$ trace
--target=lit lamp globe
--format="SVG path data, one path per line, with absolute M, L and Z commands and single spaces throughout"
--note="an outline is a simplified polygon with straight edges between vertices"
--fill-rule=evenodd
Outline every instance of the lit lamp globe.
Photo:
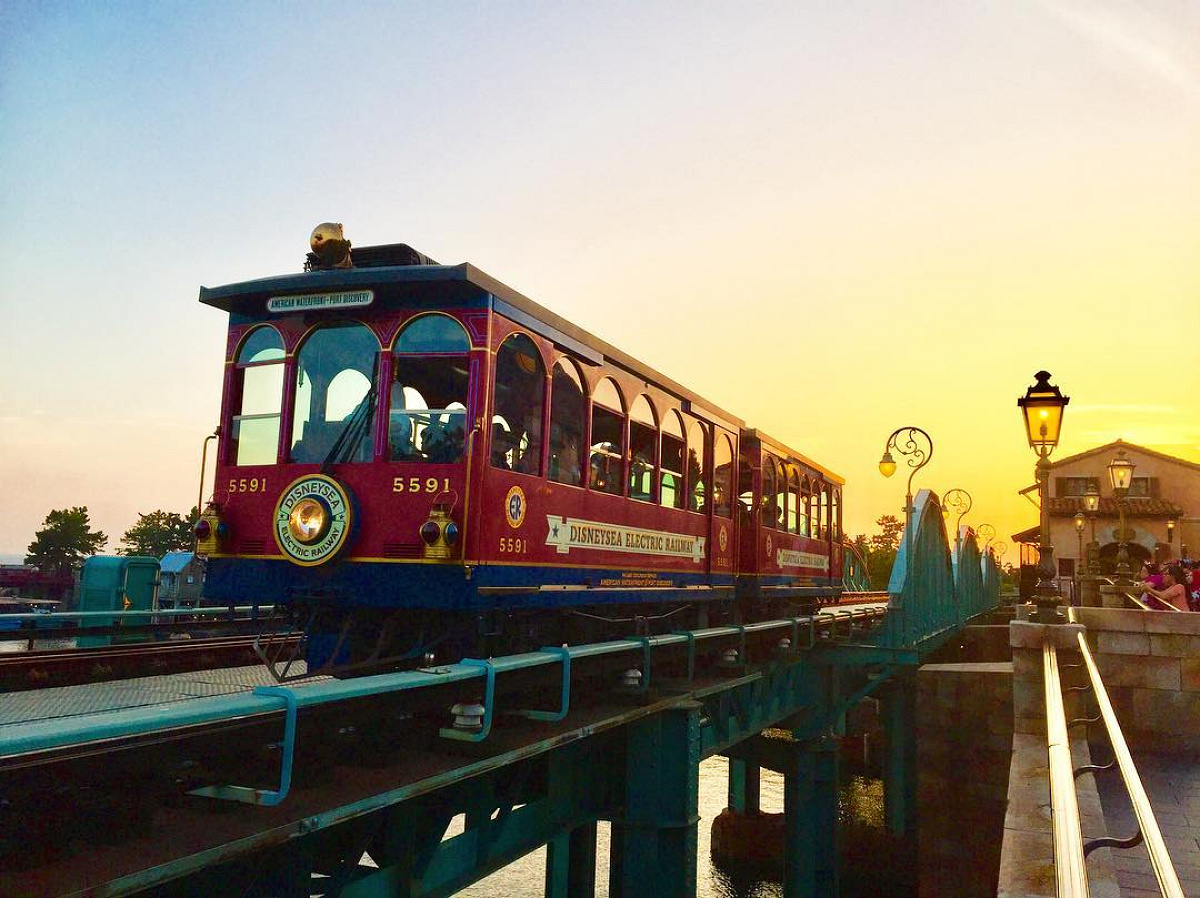
M 1082 533 L 1085 527 L 1086 520 L 1084 514 L 1081 512 L 1075 515 L 1074 522 L 1077 532 Z
M 1098 511 L 1100 500 L 1100 496 L 1098 491 L 1094 485 L 1089 485 L 1087 492 L 1083 498 L 1085 510 L 1091 515 Z
M 1023 414 L 1029 445 L 1037 451 L 1039 455 L 1048 455 L 1058 444 L 1064 408 L 1071 401 L 1062 394 L 1058 387 L 1049 383 L 1050 373 L 1044 370 L 1035 373 L 1036 383 L 1028 388 L 1026 394 L 1018 399 L 1018 404 Z
M 890 477 L 895 473 L 897 466 L 895 461 L 889 450 L 885 452 L 879 462 L 878 467 L 881 474 L 885 477 Z
M 1114 493 L 1119 497 L 1123 497 L 1127 494 L 1130 487 L 1135 466 L 1134 462 L 1128 459 L 1124 450 L 1120 450 L 1117 455 L 1107 467 L 1110 483 Z

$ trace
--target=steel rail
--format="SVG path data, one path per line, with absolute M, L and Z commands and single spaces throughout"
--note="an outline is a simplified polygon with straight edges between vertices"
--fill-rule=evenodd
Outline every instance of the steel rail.
M 200 616 L 216 616 L 248 612 L 254 615 L 273 612 L 276 606 L 272 605 L 216 606 L 199 606 L 187 608 L 126 610 L 115 610 L 6 613 L 0 614 L 0 623 L 11 622 L 65 620 L 105 618 L 122 619 L 129 618 L 140 619 L 150 616 L 172 617 L 189 615 Z
M 1085 634 L 1081 631 L 1077 636 L 1078 645 L 1112 749 L 1141 832 L 1161 894 L 1167 898 L 1184 898 L 1184 893 L 1170 858 L 1165 842 L 1096 665 L 1086 641 Z
M 1056 648 L 1048 639 L 1043 645 L 1043 660 L 1050 790 L 1056 886 L 1057 898 L 1088 898 L 1090 891 L 1087 876 L 1081 826 Z

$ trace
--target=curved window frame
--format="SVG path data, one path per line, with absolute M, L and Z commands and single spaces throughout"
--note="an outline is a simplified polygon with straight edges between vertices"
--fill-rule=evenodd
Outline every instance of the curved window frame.
M 681 414 L 677 409 L 671 408 L 664 413 L 660 422 L 659 431 L 658 477 L 659 503 L 662 507 L 684 509 L 687 503 L 685 485 L 687 459 L 686 426 Z M 679 459 L 678 466 L 679 470 L 667 470 L 665 465 L 668 455 L 666 441 L 670 439 L 678 444 Z M 667 503 L 663 485 L 667 476 L 672 477 L 671 502 Z
M 694 513 L 707 515 L 711 510 L 711 477 L 708 467 L 710 454 L 709 447 L 709 438 L 710 430 L 704 421 L 692 417 L 688 423 L 686 433 L 687 483 L 686 487 L 687 499 L 687 510 Z M 699 433 L 699 452 L 696 445 L 693 435 Z M 692 460 L 695 455 L 697 466 L 693 473 Z
M 630 406 L 628 418 L 628 454 L 629 462 L 627 491 L 630 499 L 656 504 L 658 500 L 658 467 L 659 425 L 657 413 L 647 394 L 643 393 L 635 397 Z M 638 473 L 635 468 L 640 459 L 649 468 Z M 635 490 L 639 476 L 648 490 Z M 639 446 L 649 452 L 638 452 Z
M 800 475 L 798 469 L 790 463 L 787 467 L 787 504 L 785 520 L 787 533 L 799 534 L 799 518 L 798 509 L 800 498 Z
M 800 518 L 799 525 L 799 534 L 809 538 L 814 538 L 813 501 L 813 483 L 806 473 L 801 478 L 801 489 L 799 507 Z
M 819 533 L 818 538 L 824 540 L 829 538 L 829 498 L 828 485 L 825 481 L 821 481 L 819 491 L 819 500 L 820 518 Z
M 625 447 L 627 443 L 627 415 L 624 397 L 619 385 L 613 377 L 606 375 L 600 378 L 591 390 L 590 403 L 591 410 L 590 419 L 588 459 L 588 488 L 594 491 L 617 496 L 625 495 L 626 480 L 625 469 Z M 604 429 L 610 432 L 615 428 L 619 441 L 605 440 L 609 448 L 599 450 L 601 443 L 597 441 L 598 421 L 604 424 Z M 611 386 L 616 400 L 604 395 L 606 384 Z M 620 409 L 612 408 L 613 404 L 619 405 Z
M 734 503 L 738 501 L 735 491 L 736 487 L 735 478 L 737 474 L 735 467 L 736 459 L 732 441 L 728 433 L 721 432 L 714 435 L 711 482 L 712 480 L 712 503 L 714 515 L 727 519 L 732 519 Z M 725 472 L 723 476 L 719 473 L 723 467 Z
M 251 328 L 243 334 L 233 354 L 234 371 L 230 386 L 229 440 L 227 450 L 229 464 L 233 466 L 272 465 L 278 463 L 280 439 L 283 429 L 283 417 L 287 378 L 288 356 L 282 334 L 270 323 L 262 323 Z M 279 378 L 276 412 L 255 412 L 244 414 L 246 378 L 256 379 L 261 376 Z M 258 425 L 274 420 L 274 441 L 268 438 L 261 441 L 264 449 L 270 447 L 270 455 L 264 454 L 262 460 L 239 460 L 239 452 L 244 444 L 240 438 L 243 422 L 253 427 Z M 278 345 L 266 349 L 279 351 L 278 357 L 242 359 L 252 340 L 260 333 L 272 333 Z M 268 371 L 269 366 L 279 366 L 278 371 Z M 259 349 L 256 356 L 265 350 Z
M 532 476 L 540 476 L 542 472 L 542 462 L 545 440 L 542 431 L 547 399 L 549 380 L 546 376 L 546 365 L 539 346 L 530 334 L 517 330 L 507 335 L 496 350 L 493 368 L 491 422 L 489 437 L 489 461 L 492 467 Z M 498 426 L 504 430 L 496 419 L 501 418 L 509 425 L 509 434 L 513 424 L 498 414 L 497 392 L 500 387 L 500 367 L 502 354 L 510 345 L 526 341 L 532 353 L 525 353 L 535 361 L 535 372 L 524 371 L 525 375 L 536 380 L 538 388 L 536 415 L 528 414 L 524 416 L 525 423 L 536 426 L 534 433 L 527 429 L 521 432 L 527 437 L 531 437 L 520 457 L 501 465 L 497 461 L 495 441 Z M 510 447 L 504 454 L 517 447 Z
M 551 370 L 549 432 L 548 436 L 549 450 L 548 455 L 547 478 L 553 482 L 583 488 L 586 455 L 589 393 L 586 379 L 580 365 L 570 356 L 564 355 L 556 359 Z M 565 373 L 565 377 L 574 383 L 578 389 L 577 456 L 574 460 L 574 477 L 569 476 L 572 469 L 568 468 L 565 476 L 560 463 L 556 465 L 560 451 L 568 446 L 565 442 L 556 443 L 556 429 L 562 435 L 562 420 L 559 416 L 561 402 L 556 397 L 555 384 L 560 367 Z
M 840 489 L 835 487 L 830 490 L 831 500 L 830 521 L 832 537 L 835 542 L 841 542 L 841 520 L 840 516 L 841 512 Z
M 387 350 L 389 360 L 386 410 L 381 409 L 381 414 L 385 414 L 384 435 L 386 440 L 384 457 L 391 462 L 410 462 L 440 464 L 458 464 L 465 458 L 468 429 L 470 393 L 470 355 L 473 347 L 470 336 L 460 320 L 441 312 L 424 312 L 408 318 L 394 335 Z M 431 362 L 461 360 L 467 372 L 461 402 L 456 400 L 443 408 L 396 407 L 394 400 L 396 384 L 402 384 L 401 360 L 409 361 L 427 359 Z M 437 349 L 419 348 L 413 349 L 401 348 L 401 342 L 405 336 L 431 319 L 444 319 L 453 323 L 461 340 L 453 348 Z M 417 450 L 415 437 L 419 425 L 423 433 L 436 425 L 442 436 L 436 444 L 431 436 L 428 447 L 422 437 L 422 448 Z M 412 449 L 397 455 L 400 430 L 407 430 L 407 440 Z M 451 429 L 455 416 L 460 417 L 459 428 Z M 463 407 L 457 409 L 455 401 Z M 430 458 L 436 452 L 439 456 Z
M 358 319 L 347 318 L 322 321 L 312 326 L 303 335 L 292 354 L 293 362 L 291 376 L 293 384 L 287 427 L 289 432 L 285 457 L 288 464 L 320 464 L 324 459 L 328 447 L 321 446 L 317 451 L 318 457 L 296 460 L 296 446 L 306 438 L 297 436 L 296 427 L 299 420 L 298 407 L 303 386 L 300 381 L 304 373 L 304 352 L 320 334 L 332 331 L 358 329 L 370 336 L 373 346 L 371 357 L 371 373 L 367 374 L 352 367 L 341 368 L 324 386 L 325 393 L 323 415 L 328 409 L 329 397 L 328 388 L 339 376 L 347 371 L 356 371 L 368 381 L 366 396 L 377 389 L 381 355 L 383 349 L 378 336 L 369 325 Z M 374 445 L 375 423 L 374 418 L 366 427 L 360 440 L 358 458 L 343 459 L 338 463 L 367 463 L 374 460 Z M 376 412 L 381 404 L 377 394 L 373 402 Z M 322 425 L 328 425 L 332 423 L 322 418 Z
M 778 512 L 778 481 L 780 473 L 776 459 L 772 455 L 766 454 L 766 462 L 762 468 L 762 489 L 761 520 L 762 526 L 777 530 Z

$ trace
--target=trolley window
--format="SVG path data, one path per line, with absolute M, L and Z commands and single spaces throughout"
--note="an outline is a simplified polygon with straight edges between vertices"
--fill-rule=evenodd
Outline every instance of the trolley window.
M 812 485 L 807 475 L 802 478 L 800 509 L 800 535 L 812 536 L 815 525 L 813 518 L 815 511 L 814 501 L 812 493 Z
M 653 409 L 645 395 L 640 395 L 633 402 L 630 412 L 630 452 L 629 497 L 643 501 L 654 502 L 655 451 L 658 437 L 656 416 Z
M 285 354 L 282 338 L 272 326 L 261 326 L 251 331 L 244 340 L 237 356 L 231 398 L 230 457 L 237 466 L 273 464 L 277 461 L 283 391 Z
M 684 479 L 684 464 L 685 448 L 683 427 L 678 412 L 671 410 L 664 416 L 662 428 L 661 445 L 661 453 L 660 504 L 667 507 L 684 508 L 685 504 Z
M 763 479 L 761 522 L 763 526 L 775 528 L 777 519 L 777 497 L 776 493 L 777 473 L 777 468 L 775 460 L 772 456 L 766 455 L 762 471 Z
M 798 510 L 800 487 L 800 479 L 798 471 L 793 467 L 789 466 L 787 494 L 786 521 L 786 528 L 788 532 L 794 534 L 799 533 Z
M 395 461 L 425 461 L 437 463 L 453 463 L 462 460 L 466 439 L 466 402 L 468 397 L 470 340 L 457 320 L 441 314 L 430 314 L 411 319 L 395 339 L 388 419 L 388 459 Z
M 541 472 L 542 425 L 546 380 L 540 352 L 528 336 L 518 333 L 507 337 L 497 353 L 490 454 L 492 466 L 525 474 L 537 475 Z
M 552 380 L 549 444 L 549 478 L 557 482 L 572 485 L 582 485 L 584 429 L 586 411 L 583 381 L 574 362 L 564 358 L 555 365 Z
M 312 333 L 300 349 L 297 366 L 290 460 L 295 463 L 322 463 L 341 440 L 340 461 L 369 462 L 372 454 L 371 417 L 374 395 L 372 388 L 379 349 L 378 340 L 366 326 L 354 321 L 325 325 Z
M 738 496 L 740 509 L 739 520 L 744 522 L 749 523 L 755 507 L 753 484 L 753 471 L 748 458 L 743 455 L 738 460 Z
M 840 491 L 835 488 L 831 492 L 831 501 L 830 524 L 833 540 L 840 543 L 842 537 L 841 530 L 840 495 Z
M 624 408 L 618 388 L 610 378 L 604 378 L 597 385 L 593 395 L 591 446 L 589 482 L 592 489 L 615 495 L 622 495 L 624 444 Z
M 689 510 L 704 513 L 708 512 L 709 494 L 706 463 L 707 431 L 700 421 L 692 421 L 688 429 L 688 478 Z
M 726 518 L 732 517 L 733 486 L 733 456 L 732 443 L 727 435 L 721 434 L 716 439 L 714 449 L 713 492 L 714 511 L 716 515 Z

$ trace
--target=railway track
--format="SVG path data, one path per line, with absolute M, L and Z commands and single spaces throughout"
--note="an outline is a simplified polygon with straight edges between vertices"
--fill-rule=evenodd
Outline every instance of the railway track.
M 230 636 L 123 644 L 100 647 L 39 650 L 0 654 L 0 691 L 19 691 L 193 671 L 250 665 L 258 662 L 253 647 L 256 636 L 251 635 Z

